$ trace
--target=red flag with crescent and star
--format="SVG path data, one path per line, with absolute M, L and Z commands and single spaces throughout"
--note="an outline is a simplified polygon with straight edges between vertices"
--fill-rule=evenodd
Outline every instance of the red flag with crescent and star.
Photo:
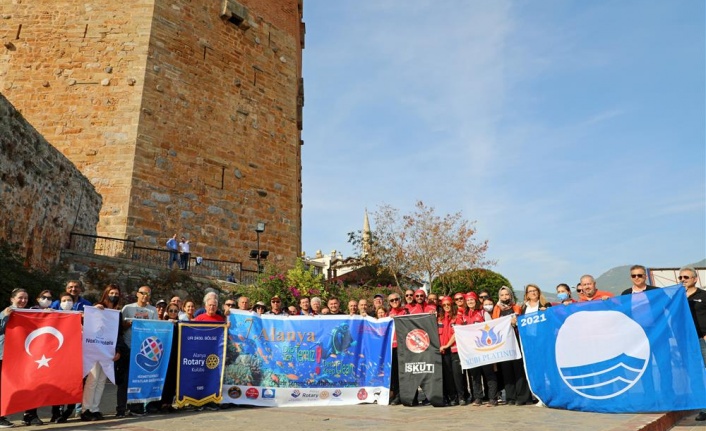
M 36 407 L 82 402 L 82 338 L 81 315 L 77 313 L 39 311 L 35 312 L 15 311 L 10 315 L 5 332 L 5 344 L 1 378 L 2 390 L 0 394 L 0 413 L 4 416 Z

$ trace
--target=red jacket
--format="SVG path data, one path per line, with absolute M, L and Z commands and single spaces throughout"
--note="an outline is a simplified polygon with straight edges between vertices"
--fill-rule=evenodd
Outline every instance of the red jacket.
M 402 307 L 397 307 L 399 308 L 391 308 L 388 314 L 389 317 L 391 317 L 410 314 L 409 313 L 409 312 L 406 308 Z M 392 346 L 393 348 L 397 348 L 397 344 L 396 331 L 393 331 L 393 337 Z
M 414 314 L 435 313 L 436 311 L 436 306 L 427 303 L 419 304 L 415 302 L 414 304 L 408 304 L 406 308 L 409 312 L 409 314 Z

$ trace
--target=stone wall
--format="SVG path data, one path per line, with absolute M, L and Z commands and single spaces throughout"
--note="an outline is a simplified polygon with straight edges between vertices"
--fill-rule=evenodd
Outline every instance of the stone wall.
M 267 222 L 266 232 L 260 236 L 262 249 L 269 249 L 271 259 L 293 264 L 301 249 L 301 136 L 303 93 L 301 58 L 303 30 L 301 0 L 167 0 L 123 0 L 119 2 L 96 2 L 81 0 L 57 0 L 50 2 L 14 2 L 0 6 L 0 39 L 6 51 L 0 53 L 0 88 L 29 121 L 88 177 L 104 198 L 98 229 L 100 235 L 135 240 L 138 245 L 162 247 L 173 232 L 191 239 L 191 252 L 216 259 L 247 262 L 248 250 L 255 248 L 255 222 Z
M 69 160 L 49 144 L 22 116 L 8 101 L 4 96 L 0 93 L 0 199 L 3 209 L 0 213 L 0 236 L 12 243 L 20 243 L 27 262 L 33 268 L 48 269 L 58 261 L 61 248 L 68 246 L 70 232 L 74 230 L 95 235 L 101 204 L 101 197 L 93 186 Z

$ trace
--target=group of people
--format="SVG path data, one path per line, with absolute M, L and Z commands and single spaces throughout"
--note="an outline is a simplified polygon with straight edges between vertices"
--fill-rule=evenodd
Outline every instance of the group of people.
M 171 412 L 176 390 L 176 356 L 171 357 L 161 400 L 147 404 L 128 404 L 127 393 L 132 321 L 136 319 L 168 320 L 173 322 L 186 321 L 224 322 L 232 309 L 245 310 L 261 314 L 298 316 L 309 315 L 358 315 L 378 318 L 427 313 L 434 314 L 437 320 L 442 360 L 444 397 L 447 405 L 486 405 L 492 407 L 499 404 L 520 405 L 535 403 L 526 378 L 522 359 L 507 361 L 463 371 L 457 353 L 454 326 L 478 323 L 509 315 L 515 316 L 545 310 L 549 307 L 610 298 L 613 293 L 597 290 L 595 278 L 584 274 L 576 287 L 576 299 L 567 283 L 556 286 L 558 301 L 554 303 L 547 301 L 540 288 L 534 284 L 525 285 L 523 301 L 517 303 L 512 289 L 504 286 L 499 289 L 497 298 L 491 298 L 488 291 L 457 293 L 450 296 L 427 295 L 425 290 L 406 290 L 403 296 L 398 293 L 374 295 L 371 305 L 366 299 L 350 300 L 344 312 L 338 298 L 328 298 L 325 304 L 321 298 L 301 297 L 296 304 L 286 306 L 278 295 L 273 296 L 268 307 L 260 300 L 252 306 L 247 296 L 228 297 L 219 309 L 219 295 L 214 291 L 206 292 L 200 309 L 192 299 L 183 300 L 178 296 L 160 300 L 151 306 L 151 288 L 143 285 L 136 291 L 136 301 L 123 306 L 125 294 L 117 284 L 110 284 L 104 288 L 95 308 L 121 310 L 118 340 L 114 357 L 117 392 L 116 416 L 143 415 L 149 410 Z M 41 292 L 31 307 L 27 291 L 19 287 L 11 292 L 11 305 L 0 314 L 0 371 L 4 346 L 5 328 L 13 310 L 28 308 L 52 311 L 81 311 L 91 303 L 81 296 L 83 289 L 80 281 L 71 279 L 57 299 L 48 289 Z M 697 287 L 698 273 L 694 268 L 686 267 L 679 271 L 679 282 L 684 286 L 704 359 L 706 363 L 706 291 Z M 85 378 L 81 417 L 83 421 L 101 420 L 100 404 L 107 377 L 100 366 L 96 365 Z M 632 285 L 621 294 L 636 294 L 657 288 L 647 285 L 647 272 L 644 266 L 635 265 L 629 269 Z M 397 340 L 393 339 L 390 405 L 400 404 L 397 353 Z M 50 422 L 65 423 L 75 409 L 73 404 L 53 407 Z M 43 425 L 36 408 L 24 412 L 22 422 L 26 425 Z M 7 418 L 0 416 L 0 429 L 14 426 Z M 706 412 L 701 412 L 696 419 L 706 421 Z M 215 410 L 218 406 L 211 404 L 205 408 Z M 503 389 L 505 393 L 504 399 L 499 395 Z
M 169 269 L 172 269 L 175 262 L 176 262 L 180 270 L 189 270 L 190 252 L 190 241 L 183 236 L 181 237 L 180 241 L 177 241 L 177 234 L 175 234 L 166 242 L 166 246 L 169 252 L 169 257 L 167 265 Z

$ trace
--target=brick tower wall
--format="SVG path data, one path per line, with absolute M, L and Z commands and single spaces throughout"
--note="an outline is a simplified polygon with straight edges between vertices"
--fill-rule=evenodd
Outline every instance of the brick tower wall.
M 40 131 L 82 170 L 105 198 L 98 230 L 101 235 L 125 237 L 144 245 L 161 247 L 173 232 L 191 238 L 192 254 L 221 259 L 246 261 L 249 249 L 255 248 L 255 222 L 268 223 L 260 244 L 276 260 L 291 264 L 301 249 L 301 219 L 300 138 L 302 93 L 301 72 L 301 3 L 296 0 L 216 1 L 160 0 L 91 4 L 67 0 L 3 6 L 0 12 L 0 40 L 11 45 L 0 59 L 0 86 L 8 97 Z

